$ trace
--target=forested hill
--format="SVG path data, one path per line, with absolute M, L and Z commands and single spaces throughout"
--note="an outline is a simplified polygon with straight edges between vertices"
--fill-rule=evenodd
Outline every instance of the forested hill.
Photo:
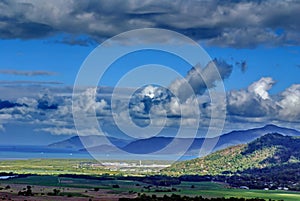
M 195 174 L 202 175 L 225 175 L 245 172 L 243 171 L 256 170 L 270 168 L 278 168 L 281 166 L 294 165 L 300 164 L 300 137 L 285 136 L 277 133 L 270 133 L 272 134 L 267 134 L 255 140 L 248 144 L 233 146 L 213 153 L 207 156 L 187 161 L 179 162 L 162 171 L 163 174 L 174 175 L 174 176 Z

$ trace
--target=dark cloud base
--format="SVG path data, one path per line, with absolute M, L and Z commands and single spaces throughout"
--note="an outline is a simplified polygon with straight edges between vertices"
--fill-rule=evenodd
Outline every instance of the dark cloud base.
M 49 1 L 45 3 L 42 1 L 29 1 L 25 3 L 18 0 L 8 1 L 0 1 L 0 38 L 5 39 L 30 39 L 45 38 L 61 34 L 65 34 L 68 36 L 56 42 L 66 43 L 72 45 L 90 45 L 104 40 L 117 34 L 134 29 L 141 28 L 161 28 L 168 29 L 182 33 L 198 41 L 205 41 L 210 45 L 223 46 L 239 48 L 251 48 L 261 45 L 281 46 L 284 45 L 300 45 L 300 24 L 299 20 L 300 14 L 300 2 L 295 0 L 273 1 L 274 0 L 260 1 L 245 1 L 241 0 L 233 1 L 222 1 L 218 0 L 206 1 L 181 0 L 169 1 L 109 1 L 105 0 L 97 1 Z M 85 38 L 79 37 L 83 35 L 88 37 Z

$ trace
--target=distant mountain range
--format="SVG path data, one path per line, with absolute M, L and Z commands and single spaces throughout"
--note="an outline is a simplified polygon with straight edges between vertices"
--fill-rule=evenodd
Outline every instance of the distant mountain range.
M 102 136 L 84 136 L 80 137 L 76 136 L 66 140 L 48 145 L 52 148 L 69 149 L 84 151 L 89 151 L 103 153 L 121 153 L 120 149 L 127 152 L 138 154 L 150 154 L 156 151 L 161 151 L 162 154 L 177 154 L 194 155 L 198 156 L 200 149 L 205 141 L 205 145 L 215 145 L 211 151 L 216 151 L 230 146 L 242 144 L 246 144 L 260 137 L 269 133 L 278 133 L 290 136 L 300 136 L 300 132 L 293 129 L 285 128 L 274 125 L 267 125 L 263 127 L 245 130 L 233 131 L 215 138 L 183 138 L 163 137 L 153 137 L 145 139 L 140 139 L 132 141 Z M 170 146 L 166 149 L 162 149 L 168 145 Z M 112 142 L 115 146 L 111 145 Z
M 100 146 L 113 144 L 118 147 L 123 147 L 131 142 L 132 141 L 110 137 L 94 135 L 89 135 L 91 136 L 76 136 L 69 138 L 69 139 L 54 143 L 48 145 L 48 147 L 55 148 L 63 149 L 82 150 L 86 147 L 95 147 Z M 108 148 L 108 146 L 105 147 Z

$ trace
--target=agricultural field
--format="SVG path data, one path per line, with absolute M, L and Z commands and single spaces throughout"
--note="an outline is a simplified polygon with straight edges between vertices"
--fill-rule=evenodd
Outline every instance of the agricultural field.
M 13 172 L 19 174 L 29 174 L 48 175 L 71 174 L 98 175 L 108 174 L 111 175 L 126 175 L 131 174 L 144 175 L 157 172 L 164 167 L 166 167 L 171 163 L 167 161 L 152 161 L 150 160 L 141 162 L 141 161 L 128 160 L 124 161 L 109 160 L 101 161 L 101 163 L 95 160 L 89 159 L 26 159 L 24 160 L 4 160 L 0 161 L 0 172 Z
M 27 160 L 6 160 L 0 161 L 0 172 L 13 172 L 19 174 L 40 174 L 47 175 L 70 174 L 93 174 L 91 175 L 100 174 L 104 174 L 112 171 L 106 170 L 103 166 L 91 167 L 87 166 L 83 166 L 80 164 L 97 163 L 93 160 L 83 159 L 29 159 Z
M 127 180 L 102 180 L 49 176 L 29 176 L 22 178 L 16 178 L 0 181 L 0 199 L 25 200 L 87 200 L 91 200 L 95 201 L 99 200 L 117 200 L 122 197 L 133 198 L 141 194 L 153 195 L 154 194 L 158 196 L 169 195 L 173 194 L 193 196 L 201 195 L 201 196 L 209 198 L 216 197 L 231 197 L 258 198 L 291 201 L 300 200 L 300 193 L 290 191 L 272 190 L 268 191 L 260 190 L 247 190 L 231 188 L 222 183 L 206 182 L 181 182 L 180 184 L 167 187 L 154 186 L 142 182 Z M 26 192 L 29 185 L 33 195 L 33 196 L 18 195 L 19 192 Z

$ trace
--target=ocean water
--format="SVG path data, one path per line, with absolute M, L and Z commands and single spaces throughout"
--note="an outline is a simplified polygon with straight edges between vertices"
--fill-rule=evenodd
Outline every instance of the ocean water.
M 51 159 L 49 158 L 56 159 L 92 159 L 93 157 L 87 153 L 71 153 L 73 152 L 68 153 L 64 152 L 65 153 L 59 152 L 51 152 L 53 153 L 45 152 L 27 152 L 9 151 L 1 151 L 0 154 L 0 160 L 9 160 L 28 159 L 39 159 L 37 158 L 44 159 Z
M 0 146 L 0 160 L 11 160 L 34 159 L 86 159 L 109 160 L 164 160 L 169 161 L 182 160 L 186 160 L 196 158 L 192 156 L 186 156 L 180 157 L 177 155 L 157 155 L 153 154 L 153 155 L 149 154 L 145 155 L 131 154 L 110 154 L 92 153 L 92 155 L 87 152 L 80 152 L 75 150 L 65 149 L 57 149 L 39 146 Z

